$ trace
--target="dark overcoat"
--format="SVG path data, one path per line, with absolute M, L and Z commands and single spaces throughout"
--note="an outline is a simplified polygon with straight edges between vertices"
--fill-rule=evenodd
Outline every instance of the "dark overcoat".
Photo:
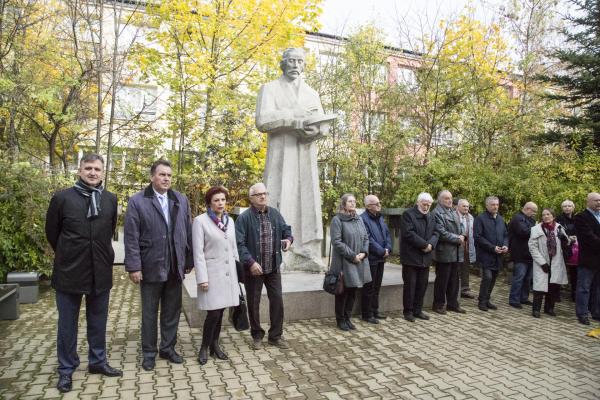
M 498 214 L 495 219 L 491 213 L 485 211 L 475 218 L 474 225 L 474 232 L 477 256 L 477 260 L 483 268 L 495 270 L 501 270 L 503 263 L 503 255 L 495 252 L 495 246 L 499 247 L 508 246 L 508 234 L 506 225 L 502 217 Z
M 107 191 L 102 191 L 99 216 L 93 219 L 88 219 L 89 198 L 83 196 L 72 187 L 58 192 L 52 198 L 47 212 L 45 229 L 47 239 L 55 253 L 52 278 L 52 287 L 57 290 L 69 293 L 82 294 L 98 293 L 111 289 L 114 254 L 112 246 L 112 238 L 117 222 L 117 199 L 115 195 Z
M 435 228 L 435 219 L 431 212 L 427 214 L 422 214 L 418 209 L 416 205 L 412 208 L 408 209 L 402 214 L 401 223 L 400 258 L 401 264 L 419 267 L 428 267 L 431 265 L 433 253 L 438 242 L 438 233 Z M 432 246 L 433 250 L 427 253 L 422 250 L 430 243 Z
M 508 227 L 510 255 L 510 259 L 515 262 L 532 263 L 532 257 L 529 250 L 528 243 L 532 227 L 536 224 L 535 220 L 527 216 L 520 210 L 511 220 Z
M 166 261 L 168 241 L 168 227 L 163 215 L 163 211 L 151 185 L 149 185 L 144 191 L 140 191 L 130 198 L 125 217 L 124 237 L 125 251 L 125 268 L 127 272 L 142 271 L 143 280 L 147 282 L 166 282 L 169 273 Z M 185 268 L 193 268 L 191 213 L 187 198 L 182 194 L 173 190 L 168 190 L 167 195 L 169 202 L 170 217 L 174 256 L 177 271 L 180 279 L 184 280 Z
M 576 215 L 575 220 L 575 225 L 577 233 L 577 239 L 579 243 L 579 267 L 596 268 L 600 268 L 600 224 L 592 213 L 587 209 Z

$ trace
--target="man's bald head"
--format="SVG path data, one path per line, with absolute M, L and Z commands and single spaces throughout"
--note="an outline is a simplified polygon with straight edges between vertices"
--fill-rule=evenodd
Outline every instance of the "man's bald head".
M 594 211 L 600 211 L 600 193 L 594 192 L 592 192 L 587 195 L 587 207 Z
M 522 209 L 523 214 L 531 218 L 535 216 L 537 213 L 538 209 L 537 205 L 533 202 L 526 202 Z

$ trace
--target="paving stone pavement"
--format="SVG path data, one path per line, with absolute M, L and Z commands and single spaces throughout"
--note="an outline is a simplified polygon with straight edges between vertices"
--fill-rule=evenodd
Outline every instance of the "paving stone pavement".
M 117 268 L 111 298 L 108 328 L 108 346 L 110 365 L 124 370 L 123 378 L 110 378 L 87 374 L 85 322 L 80 320 L 79 347 L 81 365 L 73 376 L 73 391 L 62 396 L 66 399 L 381 399 L 600 399 L 600 340 L 584 336 L 589 329 L 575 322 L 573 303 L 565 300 L 557 305 L 558 317 L 531 318 L 529 306 L 519 311 L 506 305 L 507 285 L 499 281 L 493 297 L 500 310 L 487 312 L 477 310 L 475 300 L 461 300 L 467 314 L 432 315 L 430 321 L 407 322 L 397 313 L 378 325 L 370 325 L 356 319 L 357 332 L 343 332 L 336 329 L 334 319 L 309 320 L 285 324 L 285 335 L 292 348 L 283 350 L 267 345 L 261 350 L 251 350 L 249 333 L 226 328 L 222 334 L 223 346 L 231 361 L 210 361 L 201 367 L 195 359 L 202 333 L 197 329 L 190 329 L 182 315 L 179 331 L 178 349 L 185 358 L 184 364 L 178 365 L 159 359 L 153 372 L 143 371 L 140 366 L 140 310 L 139 289 L 127 279 L 121 268 Z M 0 321 L 0 399 L 33 399 L 62 397 L 57 389 L 55 337 L 57 315 L 52 289 L 45 288 L 37 305 L 21 305 L 21 318 L 16 321 Z

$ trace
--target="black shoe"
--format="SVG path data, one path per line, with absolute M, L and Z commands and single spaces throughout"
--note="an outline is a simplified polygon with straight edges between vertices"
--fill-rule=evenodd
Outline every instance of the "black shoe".
M 350 331 L 350 329 L 348 325 L 347 324 L 346 320 L 342 320 L 337 322 L 337 325 L 340 330 L 346 331 Z
M 173 350 L 172 352 L 168 353 L 159 352 L 159 356 L 160 358 L 165 359 L 171 362 L 171 363 L 180 364 L 184 361 L 182 356 L 177 353 Z
M 434 312 L 443 315 L 447 314 L 446 309 L 442 306 L 440 307 L 433 307 L 432 310 Z
M 509 303 L 510 306 L 518 309 L 522 309 L 523 307 L 520 303 L 518 304 L 513 303 Z
M 155 359 L 153 358 L 144 358 L 142 364 L 142 368 L 146 371 L 150 371 L 154 369 L 155 365 Z
M 590 321 L 588 317 L 586 316 L 584 317 L 578 317 L 578 322 L 585 325 L 590 325 Z
M 378 312 L 375 312 L 374 314 L 374 318 L 378 319 L 379 320 L 384 320 L 388 317 L 386 316 L 385 315 Z
M 99 366 L 89 366 L 87 371 L 91 374 L 101 374 L 105 376 L 112 377 L 123 376 L 123 374 L 121 370 L 116 369 L 112 367 L 108 364 L 109 363 Z
M 61 374 L 60 373 L 58 382 L 56 388 L 57 388 L 59 392 L 64 393 L 68 392 L 72 390 L 72 375 Z
M 536 318 L 540 318 L 540 312 L 538 311 L 534 311 L 536 310 L 532 311 L 532 316 Z
M 521 301 L 521 304 L 524 305 L 533 305 L 533 302 L 528 300 L 524 301 Z
M 471 299 L 475 299 L 475 295 L 469 292 L 461 292 L 460 297 L 463 298 Z
M 204 365 L 207 363 L 208 359 L 208 348 L 204 347 L 201 347 L 199 351 L 198 357 L 198 361 L 200 365 Z
M 600 321 L 600 317 L 596 316 L 592 316 L 592 319 L 596 321 Z
M 423 312 L 418 313 L 414 314 L 414 318 L 415 317 L 422 320 L 428 320 L 430 319 L 429 315 L 428 315 Z
M 546 309 L 548 310 L 544 310 L 544 313 L 551 316 L 556 317 L 556 314 L 554 310 L 552 309 Z
M 485 304 L 479 304 L 478 306 L 479 310 L 484 311 L 489 311 L 489 309 L 487 305 Z
M 498 308 L 497 306 L 489 302 L 487 304 L 487 308 L 491 310 L 497 310 Z
M 371 317 L 367 318 L 362 318 L 362 320 L 368 323 L 373 324 L 379 324 L 379 321 L 374 317 Z
M 405 314 L 404 317 L 404 319 L 410 322 L 415 322 L 415 317 L 411 314 Z
M 346 322 L 347 325 L 350 330 L 356 330 L 356 326 L 352 323 L 350 319 L 347 319 Z
M 466 310 L 463 309 L 459 306 L 455 308 L 453 307 L 448 307 L 447 310 L 453 312 L 464 314 L 466 314 Z
M 210 356 L 213 356 L 221 360 L 228 360 L 228 357 L 226 353 L 222 351 L 218 343 L 214 343 L 210 350 Z

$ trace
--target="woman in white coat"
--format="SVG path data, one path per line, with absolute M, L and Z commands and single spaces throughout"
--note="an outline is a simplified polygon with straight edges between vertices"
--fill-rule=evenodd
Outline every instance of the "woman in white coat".
M 544 313 L 555 317 L 554 305 L 558 297 L 560 289 L 560 285 L 568 283 L 567 274 L 562 249 L 562 244 L 568 244 L 569 239 L 564 228 L 555 221 L 555 214 L 551 209 L 545 208 L 542 212 L 542 222 L 534 226 L 531 230 L 528 246 L 533 259 L 533 290 L 534 294 L 533 298 L 532 315 L 539 319 L 543 299 L 545 296 L 544 309 Z
M 228 357 L 218 344 L 223 314 L 226 308 L 239 305 L 239 298 L 240 292 L 236 268 L 236 262 L 239 258 L 236 243 L 234 223 L 225 211 L 226 200 L 228 193 L 224 187 L 212 187 L 206 192 L 205 199 L 208 208 L 207 212 L 195 218 L 192 227 L 192 236 L 194 263 L 198 288 L 198 305 L 199 309 L 208 311 L 203 327 L 202 343 L 199 351 L 198 360 L 201 365 L 207 362 L 209 354 L 225 361 Z

